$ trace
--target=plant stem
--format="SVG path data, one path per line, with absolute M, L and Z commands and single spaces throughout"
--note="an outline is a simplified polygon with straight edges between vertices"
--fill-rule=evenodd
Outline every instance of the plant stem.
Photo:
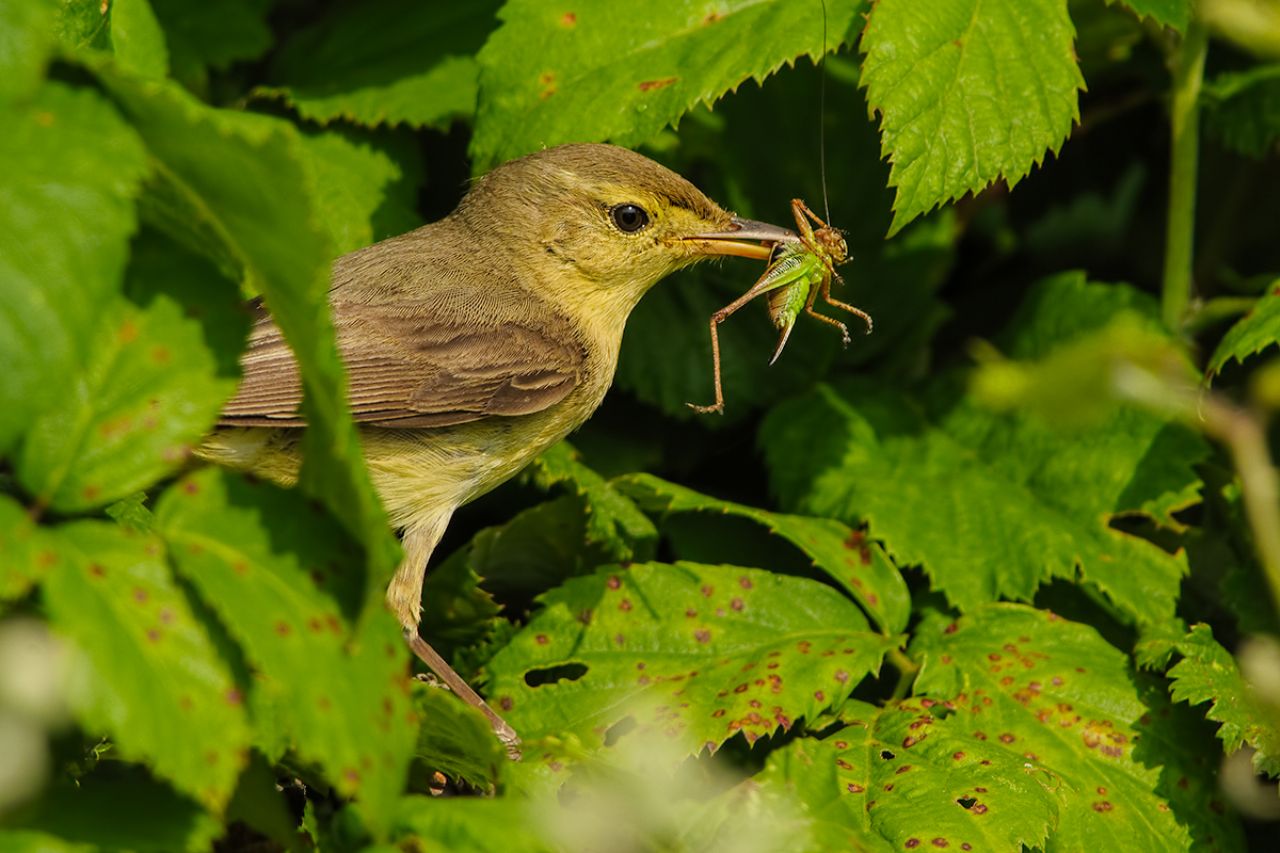
M 1184 329 L 1189 333 L 1194 334 L 1226 320 L 1245 314 L 1258 304 L 1258 296 L 1223 296 L 1213 298 L 1203 302 L 1195 302 L 1189 308 L 1183 321 Z
M 900 674 L 892 696 L 892 701 L 899 701 L 905 698 L 909 692 L 920 666 L 901 650 L 894 648 L 888 652 L 887 657 L 893 666 L 898 669 Z
M 1162 294 L 1163 319 L 1170 329 L 1178 332 L 1184 318 L 1191 295 L 1199 132 L 1199 100 L 1208 41 L 1205 29 L 1198 20 L 1192 19 L 1176 53 L 1171 116 L 1171 155 L 1165 261 Z

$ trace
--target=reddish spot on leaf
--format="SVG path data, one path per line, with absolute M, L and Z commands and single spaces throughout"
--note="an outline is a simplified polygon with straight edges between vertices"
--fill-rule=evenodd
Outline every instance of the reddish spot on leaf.
M 100 487 L 96 485 L 91 484 L 86 486 L 82 491 L 82 496 L 87 500 L 95 500 L 100 493 Z
M 865 787 L 857 783 L 851 783 L 853 782 L 847 784 L 847 790 L 851 793 L 859 794 L 865 792 Z
M 936 837 L 930 842 L 934 847 L 945 848 L 949 846 L 949 842 L 944 838 L 940 837 Z
M 706 643 L 710 641 L 711 637 L 710 631 L 706 629 L 701 629 L 694 632 L 694 636 L 697 642 L 702 643 Z
M 945 665 L 951 664 L 953 659 L 951 655 L 945 654 L 940 657 L 941 662 Z
M 718 718 L 723 717 L 726 713 L 726 709 L 721 708 L 712 712 L 711 716 L 714 718 Z
M 744 693 L 749 687 L 748 683 L 744 682 L 735 687 L 734 690 L 735 693 Z
M 741 611 L 744 609 L 745 605 L 742 599 L 734 597 L 731 601 L 731 608 L 735 611 Z
M 981 731 L 976 731 L 973 733 L 973 737 L 979 740 L 984 741 L 988 739 L 987 735 Z
M 1097 801 L 1092 804 L 1093 810 L 1100 813 L 1110 811 L 1113 809 L 1113 805 L 1108 801 Z
M 135 601 L 139 603 L 145 603 L 148 599 L 148 594 L 146 590 L 140 587 L 135 587 L 132 591 L 132 595 Z
M 138 327 L 130 320 L 126 320 L 122 325 L 118 333 L 121 343 L 130 343 L 138 337 Z
M 243 697 L 239 689 L 234 689 L 228 690 L 224 697 L 227 704 L 234 706 L 242 705 Z
M 1008 744 L 1012 743 L 1016 741 L 1016 737 L 1011 733 L 1006 732 L 999 735 L 999 740 L 1003 743 Z
M 621 579 L 615 575 L 611 575 L 607 580 L 607 586 L 611 589 L 615 590 L 620 588 L 622 584 Z
M 160 630 L 155 628 L 147 629 L 146 636 L 149 641 L 153 643 L 159 642 L 162 636 Z
M 543 101 L 554 95 L 557 89 L 555 81 L 555 74 L 551 72 L 544 72 L 539 76 L 538 81 L 541 88 L 540 97 Z
M 514 702 L 512 698 L 508 696 L 503 696 L 498 699 L 498 706 L 504 711 L 510 711 L 514 706 Z
M 678 82 L 679 78 L 675 76 L 661 78 L 652 80 L 642 81 L 637 85 L 641 92 L 648 92 L 668 87 Z
M 696 610 L 692 608 L 688 608 L 685 612 L 686 618 L 696 618 L 698 614 Z
M 744 576 L 739 579 L 739 585 L 744 589 L 751 589 L 753 585 L 751 580 L 747 577 Z
M 971 813 L 981 815 L 987 813 L 988 809 L 987 805 L 980 803 L 976 803 L 971 810 Z
M 969 851 L 973 849 L 970 843 L 965 842 L 961 844 L 961 849 L 965 851 Z
M 842 684 L 846 683 L 849 679 L 849 673 L 842 669 L 836 671 L 834 676 L 836 681 Z
M 958 629 L 958 623 L 952 621 L 944 630 L 944 634 L 951 634 L 955 633 Z
M 324 629 L 324 623 L 319 617 L 312 617 L 307 621 L 308 630 L 315 634 L 323 633 Z
M 709 26 L 723 19 L 723 15 L 716 11 L 712 10 L 703 18 L 701 24 L 704 26 Z
M 167 365 L 171 360 L 171 355 L 170 350 L 166 347 L 160 345 L 153 347 L 150 355 L 153 362 L 159 365 Z
M 904 845 L 907 849 L 913 849 L 919 846 L 920 842 L 917 838 L 909 838 Z
M 958 751 L 953 754 L 953 760 L 959 761 L 964 759 L 966 755 L 963 751 Z
M 704 597 L 710 597 L 713 595 L 714 589 L 711 585 L 703 585 L 700 590 Z
M 560 19 L 560 26 L 567 28 L 571 28 L 575 26 L 577 21 L 577 17 L 576 14 L 570 11 L 565 13 Z
M 292 630 L 290 626 L 282 620 L 275 623 L 274 628 L 275 633 L 280 636 L 288 636 Z
M 544 634 L 538 634 L 535 638 L 536 643 L 540 645 L 547 645 L 549 642 L 549 638 Z M 643 664 L 641 664 L 639 668 L 643 668 Z
M 819 690 L 814 692 L 814 698 L 818 701 L 825 701 L 825 695 L 823 691 Z

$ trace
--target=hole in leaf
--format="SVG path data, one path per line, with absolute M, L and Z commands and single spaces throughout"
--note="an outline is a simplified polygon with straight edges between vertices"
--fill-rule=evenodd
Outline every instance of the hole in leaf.
M 892 752 L 888 749 L 880 751 L 880 757 L 884 760 L 892 760 L 897 756 Z
M 955 802 L 967 810 L 973 807 L 977 801 L 976 798 L 970 797 L 961 797 Z
M 629 715 L 611 726 L 605 733 L 604 744 L 607 747 L 612 747 L 623 737 L 635 729 L 637 725 L 635 718 Z
M 575 681 L 581 678 L 587 673 L 588 669 L 586 665 L 578 663 L 570 663 L 557 666 L 531 670 L 525 673 L 524 680 L 528 686 L 535 687 L 560 681 Z

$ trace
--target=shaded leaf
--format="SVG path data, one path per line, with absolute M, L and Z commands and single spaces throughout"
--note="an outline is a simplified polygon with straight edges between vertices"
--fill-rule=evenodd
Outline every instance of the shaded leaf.
M 1232 360 L 1242 363 L 1248 358 L 1280 342 L 1280 282 L 1277 282 L 1262 296 L 1248 313 L 1228 330 L 1210 357 L 1207 367 L 1209 373 L 1217 373 Z
M 1171 27 L 1180 33 L 1185 31 L 1192 15 L 1192 0 L 1107 0 L 1109 5 L 1121 4 L 1127 7 L 1140 18 L 1149 18 L 1164 26 Z
M 824 52 L 822 16 L 806 4 L 773 0 L 731 0 L 712 7 L 672 0 L 625 7 L 605 0 L 581 0 L 570 10 L 530 0 L 511 0 L 500 10 L 501 25 L 480 51 L 480 96 L 472 154 L 478 169 L 561 142 L 608 141 L 627 146 L 647 141 L 702 102 L 708 105 L 748 80 L 760 81 L 800 56 L 816 57 Z M 837 45 L 853 23 L 862 3 L 834 4 L 827 10 L 831 47 Z
M 0 103 L 0 161 L 7 165 L 0 173 L 0 365 L 0 453 L 7 453 L 33 417 L 60 400 L 66 377 L 75 375 L 90 358 L 90 341 L 102 310 L 119 290 L 135 219 L 131 200 L 146 169 L 145 153 L 136 136 L 98 93 L 49 82 L 24 108 Z
M 225 69 L 236 61 L 257 58 L 271 43 L 271 33 L 264 18 L 271 5 L 269 0 L 220 0 L 216 3 L 192 3 L 187 0 L 150 0 L 156 16 L 162 24 L 167 42 L 174 76 L 189 85 L 202 85 L 209 70 Z
M 305 407 L 309 425 L 302 441 L 305 461 L 300 477 L 303 486 L 326 502 L 364 544 L 372 567 L 371 583 L 379 584 L 397 563 L 399 550 L 370 482 L 346 400 L 345 375 L 337 349 L 327 297 L 331 248 L 319 221 L 312 174 L 303 164 L 300 136 L 290 123 L 265 116 L 207 107 L 173 85 L 141 81 L 105 64 L 96 64 L 96 73 L 133 121 L 157 163 L 167 201 L 175 207 L 154 221 L 177 238 L 201 243 L 214 236 L 218 242 L 206 250 L 216 259 L 231 259 L 251 290 L 261 293 L 296 356 L 306 393 Z
M 57 562 L 57 554 L 52 542 L 43 528 L 38 527 L 25 509 L 8 495 L 0 494 L 0 556 L 0 602 L 11 601 L 23 597 Z
M 1074 31 L 1064 0 L 927 0 L 881 0 L 873 9 L 860 44 L 865 56 L 861 75 L 871 109 L 881 114 L 882 150 L 891 163 L 890 185 L 897 188 L 891 236 L 913 219 L 943 203 L 980 190 L 1000 178 L 1014 185 L 1049 153 L 1056 153 L 1079 117 L 1077 93 L 1084 85 L 1073 50 Z
M 863 533 L 831 519 L 785 515 L 713 498 L 647 474 L 634 474 L 617 479 L 612 483 L 648 511 L 666 513 L 691 512 L 712 512 L 750 519 L 799 548 L 820 568 L 856 599 L 885 634 L 893 634 L 905 629 L 910 613 L 910 595 L 901 575 L 878 544 L 868 541 Z
M 413 127 L 445 128 L 454 118 L 469 117 L 475 110 L 478 67 L 474 58 L 493 26 L 497 2 L 423 3 L 412 0 L 377 0 L 371 3 L 334 7 L 315 24 L 294 34 L 286 43 L 272 66 L 273 85 L 259 90 L 259 94 L 280 96 L 305 118 L 323 123 L 339 118 L 368 126 L 407 124 Z
M 484 789 L 497 783 L 500 768 L 509 760 L 501 743 L 494 735 L 490 723 L 478 710 L 468 705 L 446 689 L 417 684 L 414 693 L 414 705 L 420 721 L 414 755 L 429 771 L 438 771 L 449 777 Z
M 514 853 L 549 853 L 556 849 L 538 832 L 530 830 L 538 825 L 529 803 L 523 799 L 508 797 L 494 799 L 472 798 L 456 798 L 444 800 L 419 796 L 408 796 L 401 799 L 397 811 L 395 836 L 403 846 L 411 845 L 463 853 L 488 853 L 497 849 Z
M 43 582 L 43 593 L 53 629 L 74 642 L 79 651 L 71 694 L 72 707 L 87 732 L 107 732 L 124 757 L 146 763 L 157 774 L 214 813 L 220 812 L 230 797 L 247 756 L 249 732 L 242 695 L 202 623 L 171 576 L 158 538 L 130 533 L 114 525 L 85 520 L 57 528 L 53 540 L 59 559 Z
M 1112 528 L 1107 521 L 1121 513 L 1147 512 L 1161 522 L 1175 509 L 1196 500 L 1199 480 L 1192 465 L 1209 452 L 1202 439 L 1187 430 L 1140 411 L 1120 411 L 1094 429 L 1065 432 L 1028 415 L 1000 416 L 982 410 L 962 395 L 958 382 L 944 375 L 926 388 L 920 404 L 894 390 L 856 380 L 822 389 L 776 408 L 765 422 L 761 441 L 775 487 L 786 505 L 803 512 L 870 524 L 869 537 L 881 540 L 898 565 L 921 564 L 950 601 L 965 610 L 998 597 L 1029 598 L 1040 584 L 1054 577 L 1074 577 L 1078 572 L 1139 623 L 1171 618 L 1186 562 L 1183 554 L 1169 554 L 1148 541 Z M 1128 288 L 1086 284 L 1079 276 L 1064 276 L 1038 284 L 1013 322 L 1001 348 L 1021 357 L 1035 357 L 1142 301 Z
M 1212 703 L 1205 713 L 1208 719 L 1221 724 L 1217 733 L 1230 754 L 1247 744 L 1255 750 L 1252 761 L 1255 770 L 1273 777 L 1280 776 L 1280 708 L 1268 706 L 1244 680 L 1235 659 L 1215 640 L 1209 625 L 1197 624 L 1186 635 L 1171 642 L 1169 650 L 1180 654 L 1181 658 L 1166 674 L 1172 680 L 1171 693 L 1173 700 L 1198 705 L 1208 702 Z
M 354 628 L 351 622 L 362 603 L 359 550 L 338 526 L 329 523 L 299 495 L 215 469 L 205 469 L 167 490 L 156 510 L 158 529 L 171 547 L 178 569 L 220 617 L 260 676 L 254 683 L 285 710 L 284 723 L 298 752 L 323 767 L 328 780 L 343 795 L 356 797 L 356 808 L 372 830 L 381 835 L 388 828 L 395 799 L 403 785 L 414 734 L 409 707 L 405 648 L 393 616 L 379 608 Z
M 586 518 L 586 537 L 588 543 L 601 546 L 618 559 L 646 559 L 651 556 L 656 532 L 651 522 L 631 501 L 597 473 L 582 463 L 577 452 L 568 442 L 562 441 L 538 456 L 528 469 L 533 482 L 543 490 L 564 485 L 581 501 Z
M 208 263 L 149 233 L 136 241 L 126 277 L 127 296 L 104 305 L 89 344 L 88 360 L 81 371 L 62 377 L 60 397 L 31 424 L 15 463 L 20 480 L 41 502 L 61 511 L 78 511 L 100 506 L 146 487 L 187 460 L 192 449 L 215 422 L 223 402 L 233 394 L 239 377 L 238 357 L 249 327 L 235 288 Z
M 1275 148 L 1276 139 L 1280 139 L 1280 64 L 1255 66 L 1243 72 L 1229 72 L 1218 75 L 1204 84 L 1203 93 L 1206 109 L 1206 126 L 1217 134 L 1229 148 L 1255 158 L 1262 158 Z
M 53 31 L 54 18 L 52 3 L 27 0 L 0 0 L 0 102 L 15 98 L 26 97 L 35 92 L 43 76 L 45 65 L 54 42 Z
M 602 570 L 591 576 L 573 579 L 542 597 L 543 607 L 520 633 L 490 661 L 488 694 L 526 741 L 553 734 L 560 738 L 573 734 L 592 749 L 634 730 L 663 737 L 684 755 L 715 748 L 740 731 L 750 743 L 840 703 L 865 675 L 878 670 L 880 659 L 893 642 L 872 632 L 857 606 L 830 587 L 812 581 L 728 566 L 650 563 Z

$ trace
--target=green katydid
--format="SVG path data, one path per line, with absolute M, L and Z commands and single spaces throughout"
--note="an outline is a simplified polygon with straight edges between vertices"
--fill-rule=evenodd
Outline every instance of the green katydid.
M 830 293 L 832 278 L 844 283 L 834 268 L 848 259 L 848 250 L 841 233 L 814 214 L 801 199 L 793 199 L 792 209 L 800 235 L 797 241 L 777 244 L 764 273 L 747 292 L 712 315 L 709 325 L 712 345 L 715 403 L 709 406 L 688 405 L 700 413 L 723 412 L 724 405 L 717 326 L 740 308 L 762 294 L 768 294 L 768 312 L 781 337 L 770 363 L 776 361 L 785 346 L 796 320 L 801 312 L 839 329 L 846 346 L 850 339 L 846 326 L 834 318 L 818 313 L 813 306 L 819 292 L 826 303 L 855 315 L 865 322 L 868 335 L 872 329 L 872 318 L 862 310 L 833 298 Z M 815 230 L 809 220 L 818 226 Z

